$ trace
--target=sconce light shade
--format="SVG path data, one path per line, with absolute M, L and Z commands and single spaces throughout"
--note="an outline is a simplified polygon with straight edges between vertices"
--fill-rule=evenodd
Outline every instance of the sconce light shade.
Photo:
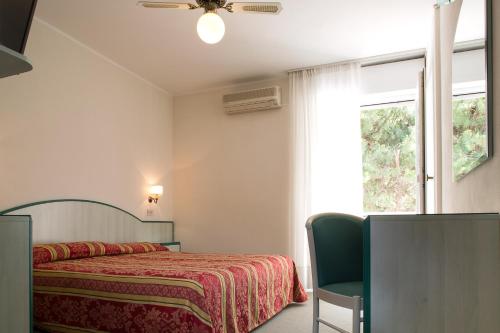
M 163 195 L 163 186 L 159 185 L 154 185 L 150 187 L 149 192 L 148 202 L 151 203 L 157 203 L 159 198 L 159 197 Z
M 162 196 L 160 195 L 163 195 L 163 186 L 159 185 L 153 185 L 155 186 L 151 186 L 150 190 L 150 194 Z

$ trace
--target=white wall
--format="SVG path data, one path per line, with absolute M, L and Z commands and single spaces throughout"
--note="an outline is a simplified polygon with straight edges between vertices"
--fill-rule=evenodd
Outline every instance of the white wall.
M 273 85 L 281 85 L 285 104 L 288 103 L 288 79 L 284 77 L 265 82 L 236 86 L 204 93 L 176 97 L 174 103 L 174 166 L 174 212 L 176 223 L 176 234 L 183 243 L 183 248 L 187 251 L 288 253 L 290 238 L 289 203 L 290 155 L 290 115 L 287 105 L 280 110 L 227 116 L 222 109 L 222 97 L 224 93 Z M 423 59 L 401 63 L 362 68 L 363 93 L 370 96 L 389 91 L 416 88 L 418 71 L 423 65 Z M 398 74 L 397 80 L 380 80 L 380 78 L 393 77 Z
M 92 199 L 114 204 L 144 218 L 147 183 L 158 183 L 165 185 L 166 193 L 154 218 L 169 218 L 172 214 L 171 200 L 172 194 L 171 180 L 173 125 L 173 102 L 168 93 L 162 91 L 41 21 L 34 20 L 26 53 L 34 65 L 34 71 L 23 75 L 0 80 L 0 210 L 24 203 L 57 198 L 77 198 Z
M 221 99 L 224 93 L 251 88 L 279 84 L 283 90 L 285 105 L 288 99 L 288 80 L 284 78 L 248 86 L 240 86 L 176 98 L 174 107 L 172 97 L 41 21 L 35 20 L 26 52 L 36 70 L 20 76 L 0 80 L 0 209 L 31 201 L 72 197 L 99 200 L 118 205 L 144 218 L 146 186 L 150 183 L 164 184 L 166 192 L 156 213 L 159 218 L 176 218 L 178 237 L 187 251 L 252 252 L 288 253 L 289 237 L 289 115 L 287 106 L 280 110 L 230 116 L 223 113 Z M 458 183 L 451 182 L 451 168 L 445 169 L 443 207 L 445 212 L 500 211 L 500 154 L 497 149 L 496 157 Z M 500 115 L 495 119 L 495 145 L 500 148 Z M 495 24 L 495 55 L 500 51 L 500 25 Z M 444 149 L 445 167 L 451 163 L 451 150 Z M 500 78 L 500 68 L 495 69 L 495 79 Z M 495 95 L 500 95 L 500 87 L 495 84 Z M 500 114 L 500 104 L 496 103 L 495 114 Z M 495 16 L 500 15 L 500 8 L 495 8 Z M 171 180 L 174 165 L 175 185 Z M 173 162 L 173 142 L 175 142 L 175 157 Z M 175 198 L 175 212 L 171 207 Z
M 288 216 L 289 186 L 289 113 L 287 105 L 280 110 L 266 111 L 228 116 L 224 113 L 222 105 L 222 95 L 227 92 L 273 85 L 281 85 L 285 105 L 288 99 L 288 79 L 274 81 L 250 86 L 242 86 L 205 93 L 175 98 L 174 133 L 175 148 L 174 197 L 176 232 L 186 251 L 270 253 L 288 253 L 289 228 Z
M 495 97 L 494 106 L 494 145 L 495 149 L 494 156 L 491 160 L 478 168 L 461 180 L 457 182 L 453 182 L 452 167 L 452 130 L 451 107 L 451 94 L 448 90 L 443 91 L 443 204 L 443 212 L 449 213 L 454 212 L 500 212 L 500 100 Z M 499 58 L 495 55 L 494 64 L 494 73 L 493 77 L 494 85 L 492 94 L 496 97 L 500 95 L 500 63 Z M 500 54 L 500 22 L 494 21 L 493 35 L 494 41 L 494 47 L 493 54 L 496 55 Z M 500 6 L 493 6 L 493 17 L 500 17 Z M 451 71 L 447 67 L 446 74 L 450 81 Z

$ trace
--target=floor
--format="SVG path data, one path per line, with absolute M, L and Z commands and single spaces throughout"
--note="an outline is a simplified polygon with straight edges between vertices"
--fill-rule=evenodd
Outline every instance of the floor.
M 286 333 L 290 332 L 297 333 L 312 333 L 312 297 L 309 297 L 309 299 L 306 303 L 300 304 L 292 304 L 290 305 L 272 319 L 252 332 L 253 333 Z M 350 332 L 352 329 L 352 311 L 326 303 L 320 301 L 320 317 Z M 320 333 L 332 333 L 334 331 L 324 325 L 320 324 Z

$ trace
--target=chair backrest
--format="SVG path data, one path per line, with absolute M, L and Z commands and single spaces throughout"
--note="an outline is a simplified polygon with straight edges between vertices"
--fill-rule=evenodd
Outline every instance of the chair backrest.
M 362 225 L 363 219 L 359 217 L 350 215 L 334 213 L 327 213 L 313 216 L 309 218 L 306 225 L 309 243 L 313 281 L 313 287 L 317 288 L 328 284 L 363 280 L 363 238 Z

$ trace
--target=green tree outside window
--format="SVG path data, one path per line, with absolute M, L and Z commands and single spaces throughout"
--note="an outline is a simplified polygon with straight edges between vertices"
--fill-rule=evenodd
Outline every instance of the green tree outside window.
M 416 147 L 415 103 L 399 103 L 377 108 L 363 108 L 361 112 L 361 120 L 364 190 L 364 212 L 417 212 Z

